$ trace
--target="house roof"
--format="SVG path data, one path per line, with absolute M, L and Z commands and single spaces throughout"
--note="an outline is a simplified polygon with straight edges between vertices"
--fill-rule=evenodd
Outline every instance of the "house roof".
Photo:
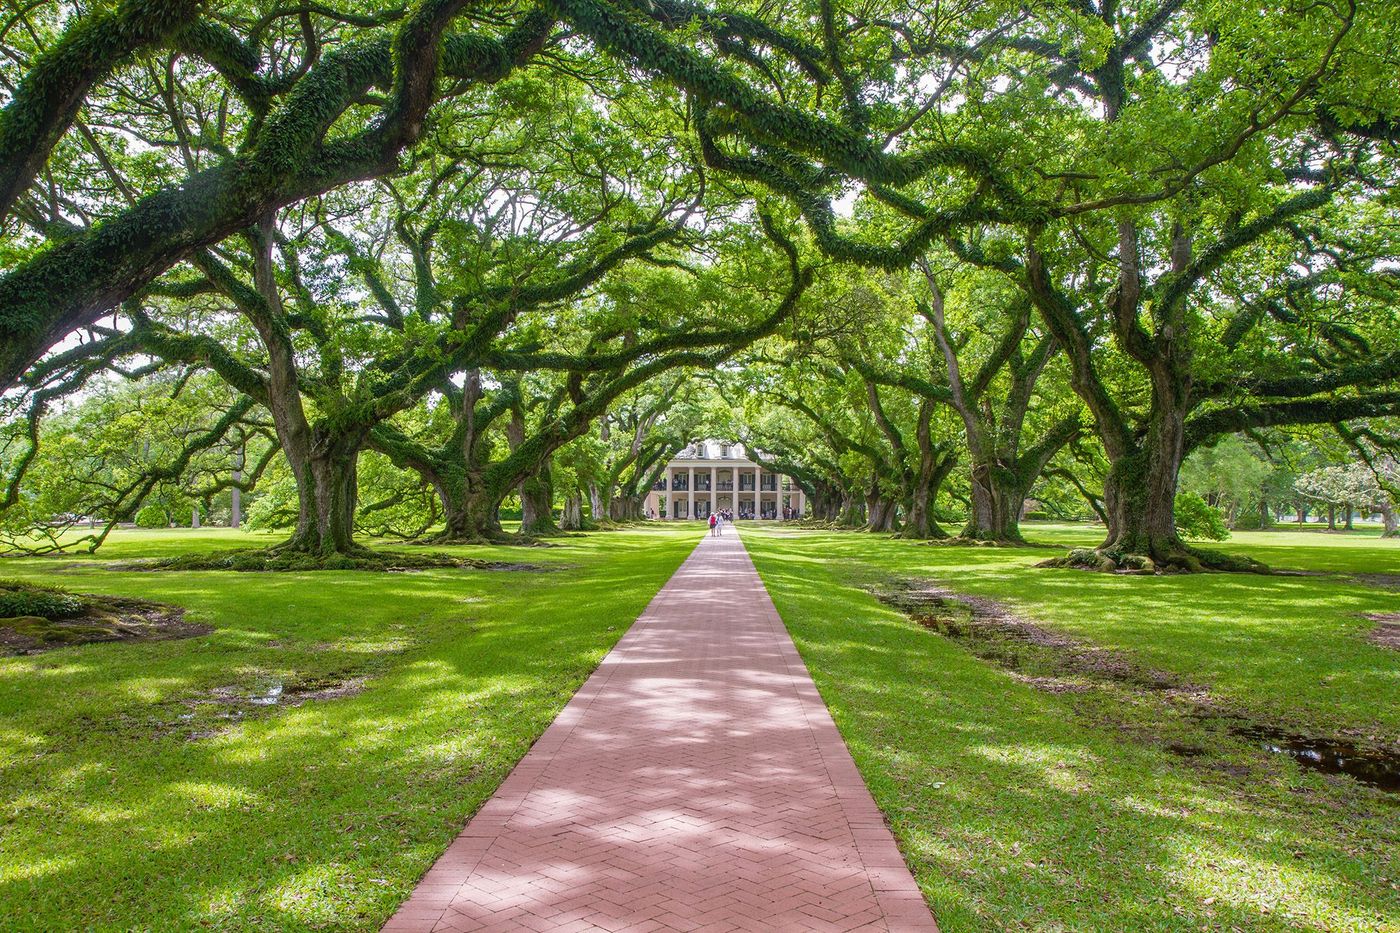
M 709 439 L 693 443 L 675 455 L 672 460 L 723 460 L 748 461 L 745 445 L 720 440 Z

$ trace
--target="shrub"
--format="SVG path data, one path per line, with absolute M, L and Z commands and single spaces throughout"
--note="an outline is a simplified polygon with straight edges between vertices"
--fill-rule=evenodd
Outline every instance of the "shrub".
M 1231 525 L 1232 528 L 1242 530 L 1258 530 L 1273 527 L 1274 521 L 1271 513 L 1261 515 L 1257 503 L 1248 508 L 1241 510 Z
M 1193 492 L 1184 492 L 1177 495 L 1175 501 L 1175 522 L 1178 533 L 1184 537 L 1219 541 L 1227 539 L 1230 535 L 1221 512 L 1208 504 L 1200 495 Z
M 83 614 L 87 607 L 82 598 L 55 588 L 17 582 L 0 582 L 0 618 L 35 616 L 51 619 L 72 618 Z
M 146 529 L 163 528 L 169 526 L 169 517 L 165 510 L 162 506 L 152 504 L 144 507 L 138 511 L 135 517 L 135 523 L 138 527 Z

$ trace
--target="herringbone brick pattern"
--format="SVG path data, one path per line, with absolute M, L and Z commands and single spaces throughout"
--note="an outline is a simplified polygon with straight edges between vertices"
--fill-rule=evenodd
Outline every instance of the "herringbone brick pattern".
M 722 538 L 705 538 L 509 777 L 427 874 L 384 931 L 665 931 L 938 930 L 916 886 L 738 537 L 732 530 Z

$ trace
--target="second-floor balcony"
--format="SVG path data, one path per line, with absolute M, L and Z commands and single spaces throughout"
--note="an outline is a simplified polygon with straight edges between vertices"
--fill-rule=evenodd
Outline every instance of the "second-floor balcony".
M 718 481 L 715 488 L 719 491 L 731 491 L 734 489 L 734 485 L 732 481 Z

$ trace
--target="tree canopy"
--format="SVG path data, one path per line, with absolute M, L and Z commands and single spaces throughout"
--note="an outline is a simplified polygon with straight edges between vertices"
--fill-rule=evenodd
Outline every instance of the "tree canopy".
M 674 451 L 709 432 L 735 437 L 805 488 L 814 518 L 923 538 L 1018 544 L 1028 500 L 1102 520 L 1107 535 L 1088 564 L 1119 569 L 1251 569 L 1195 545 L 1178 501 L 1266 522 L 1274 503 L 1302 499 L 1393 513 L 1394 418 L 1400 414 L 1396 145 L 1400 145 L 1400 25 L 1387 3 L 1261 6 L 1162 0 L 910 7 L 895 3 L 572 0 L 383 4 L 123 0 L 89 7 L 34 0 L 0 19 L 0 368 L 4 529 L 16 548 L 74 546 L 73 524 L 109 527 L 157 504 L 170 520 L 238 492 L 275 496 L 292 533 L 283 549 L 327 558 L 361 553 L 355 528 L 454 542 L 505 539 L 500 511 L 518 499 L 524 537 L 640 517 L 641 501 Z M 1209 482 L 1211 452 L 1247 449 L 1249 489 Z M 1329 451 L 1303 470 L 1282 454 L 1322 435 Z

